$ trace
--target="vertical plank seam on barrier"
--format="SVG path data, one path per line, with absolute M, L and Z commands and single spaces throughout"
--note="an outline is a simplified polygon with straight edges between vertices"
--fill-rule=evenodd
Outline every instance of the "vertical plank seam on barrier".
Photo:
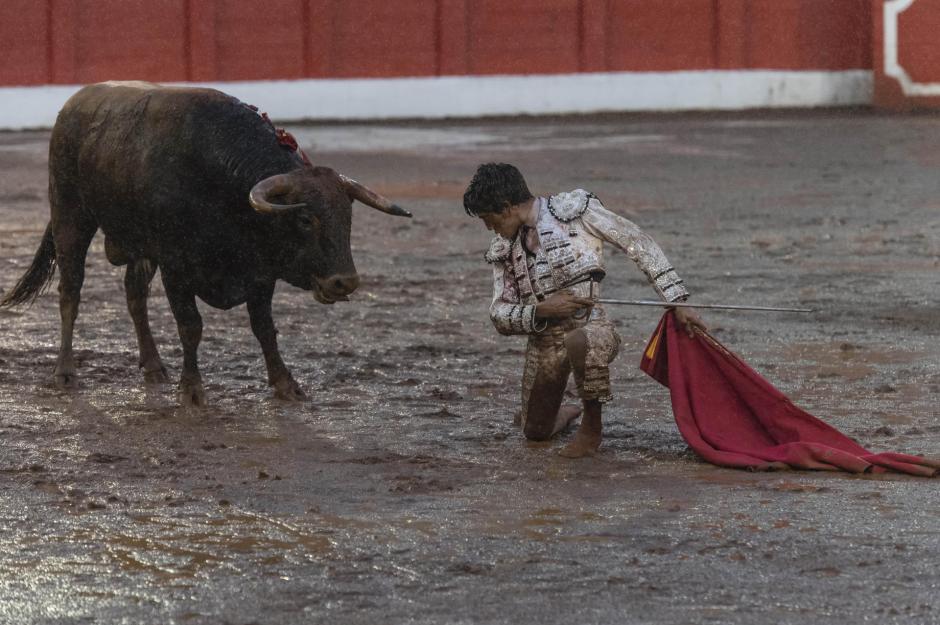
M 464 64 L 465 71 L 468 75 L 472 73 L 471 62 L 471 46 L 470 42 L 471 38 L 471 20 L 473 19 L 473 15 L 467 12 L 467 5 L 470 0 L 462 0 L 463 10 L 465 17 L 463 26 L 464 32 L 463 42 Z
M 744 70 L 749 68 L 750 63 L 748 43 L 750 41 L 749 16 L 747 12 L 748 0 L 716 0 L 712 6 L 715 13 L 714 25 L 715 57 L 714 69 L 733 70 Z
M 217 0 L 208 0 L 208 3 L 211 8 L 211 39 L 209 43 L 212 76 L 212 80 L 220 80 L 223 71 L 222 64 L 219 59 L 220 36 L 219 33 L 219 8 Z
M 196 45 L 194 39 L 199 36 L 202 32 L 204 25 L 197 21 L 197 10 L 191 0 L 187 0 L 186 7 L 186 14 L 185 18 L 188 24 L 188 35 L 186 43 L 188 56 L 188 75 L 191 80 L 205 80 L 206 78 L 201 70 L 197 65 L 203 63 L 205 54 L 201 46 Z
M 436 65 L 434 75 L 441 76 L 444 63 L 443 58 L 443 10 L 442 5 L 444 0 L 435 0 L 434 5 L 435 18 L 434 19 L 435 36 L 434 40 L 435 52 L 435 61 Z
M 463 75 L 468 73 L 467 45 L 467 19 L 466 4 L 464 0 L 439 0 L 439 19 L 440 29 L 438 43 L 440 47 L 439 76 L 456 75 Z
M 192 21 L 191 0 L 183 0 L 183 47 L 184 63 L 187 81 L 193 81 L 193 64 L 192 41 Z
M 53 0 L 51 13 L 52 35 L 52 46 L 55 51 L 52 71 L 51 82 L 61 84 L 74 83 L 78 81 L 78 45 L 77 41 L 78 17 L 74 4 L 78 0 Z
M 338 9 L 336 3 L 328 2 L 328 16 L 329 22 L 328 27 L 329 37 L 327 49 L 327 62 L 326 69 L 328 77 L 336 77 L 336 61 L 335 63 L 336 54 L 339 44 L 339 39 L 336 26 L 337 22 L 336 16 Z
M 797 6 L 797 31 L 796 35 L 797 45 L 797 63 L 799 67 L 820 67 L 824 65 L 828 53 L 831 64 L 832 54 L 837 44 L 832 40 L 826 40 L 826 46 L 818 45 L 811 47 L 812 39 L 808 36 L 807 29 L 802 26 L 812 18 L 812 3 L 808 4 L 804 1 Z
M 867 46 L 859 46 L 861 55 L 859 59 L 859 64 L 862 68 L 867 67 L 874 71 L 874 44 L 872 28 L 873 20 L 873 12 L 872 3 L 867 0 L 858 0 L 860 4 L 864 9 L 860 17 L 860 21 L 858 25 L 859 29 L 865 29 L 865 35 L 867 38 Z
M 212 7 L 211 24 L 212 24 L 211 39 L 210 43 L 212 52 L 211 53 L 213 80 L 218 80 L 221 73 L 221 65 L 219 61 L 219 13 L 217 0 L 209 0 Z
M 585 19 L 586 5 L 585 0 L 578 0 L 577 5 L 576 43 L 577 49 L 578 69 L 582 72 L 586 71 L 586 55 Z
M 301 63 L 301 73 L 304 78 L 311 77 L 310 56 L 311 43 L 310 40 L 311 33 L 310 22 L 311 13 L 310 0 L 300 0 L 301 8 L 301 18 L 300 22 L 301 32 L 301 52 L 302 56 Z
M 752 42 L 751 31 L 748 26 L 751 22 L 750 2 L 743 2 L 743 16 L 742 23 L 745 25 L 743 37 L 742 54 L 743 56 L 742 61 L 743 69 L 751 69 L 753 64 L 752 49 Z
M 603 72 L 611 71 L 612 66 L 611 53 L 609 20 L 611 13 L 610 0 L 604 0 L 603 5 L 603 14 L 604 32 L 602 40 L 602 46 Z
M 720 0 L 713 0 L 712 5 L 712 21 L 713 25 L 712 38 L 712 67 L 716 69 L 721 68 L 721 37 L 722 33 L 721 28 Z
M 306 47 L 306 57 L 304 65 L 310 78 L 327 78 L 327 71 L 325 65 L 325 61 L 328 55 L 324 48 L 328 43 L 324 37 L 322 25 L 325 21 L 323 2 L 316 0 L 305 0 L 307 9 L 306 23 L 304 24 Z
M 45 0 L 46 43 L 46 83 L 52 83 L 54 79 L 54 74 L 55 54 L 53 32 L 53 11 L 52 4 L 53 0 Z
M 609 5 L 609 0 L 581 0 L 579 34 L 580 72 L 599 72 L 608 71 L 611 66 L 609 55 L 608 36 L 612 29 L 608 27 Z

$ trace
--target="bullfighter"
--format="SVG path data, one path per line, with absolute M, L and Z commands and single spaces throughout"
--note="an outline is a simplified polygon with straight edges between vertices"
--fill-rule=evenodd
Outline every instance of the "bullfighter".
M 467 214 L 480 218 L 487 229 L 496 233 L 484 258 L 493 268 L 494 291 L 489 315 L 497 331 L 504 335 L 524 335 L 528 337 L 522 383 L 522 402 L 519 421 L 527 440 L 547 440 L 566 428 L 583 411 L 580 427 L 572 440 L 559 453 L 573 459 L 594 454 L 602 441 L 602 405 L 612 399 L 608 366 L 618 353 L 621 339 L 600 303 L 600 283 L 606 272 L 602 251 L 605 242 L 616 246 L 638 265 L 664 302 L 684 302 L 690 294 L 657 243 L 630 221 L 607 210 L 595 195 L 580 189 L 545 197 L 533 197 L 521 172 L 513 165 L 502 163 L 480 164 L 462 199 Z M 706 329 L 703 323 L 690 308 L 674 308 L 677 319 L 692 336 L 696 327 Z M 562 406 L 564 392 L 572 371 L 583 407 Z

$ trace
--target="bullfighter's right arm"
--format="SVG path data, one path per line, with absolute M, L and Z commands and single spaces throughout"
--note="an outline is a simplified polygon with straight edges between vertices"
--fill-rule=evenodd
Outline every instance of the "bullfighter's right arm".
M 509 256 L 509 242 L 497 236 L 484 258 L 493 266 L 493 282 L 494 286 L 493 297 L 490 309 L 490 318 L 497 331 L 504 335 L 520 335 L 536 333 L 544 329 L 546 325 L 545 320 L 537 321 L 535 315 L 536 306 L 523 304 L 512 273 L 508 268 Z
M 644 273 L 653 287 L 663 300 L 669 302 L 685 301 L 690 294 L 658 244 L 631 221 L 606 209 L 596 197 L 589 197 L 587 207 L 582 216 L 582 220 L 589 233 L 617 247 L 628 255 Z

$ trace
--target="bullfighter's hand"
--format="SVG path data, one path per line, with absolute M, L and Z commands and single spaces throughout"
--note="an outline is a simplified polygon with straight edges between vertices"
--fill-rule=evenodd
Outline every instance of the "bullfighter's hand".
M 594 302 L 590 299 L 576 296 L 569 292 L 565 291 L 561 291 L 552 295 L 545 300 L 537 304 L 535 314 L 537 318 L 550 318 L 563 319 L 571 317 L 581 309 L 593 306 Z
M 673 309 L 676 319 L 685 330 L 690 337 L 694 339 L 696 329 L 703 331 L 707 331 L 707 327 L 701 319 L 695 314 L 694 309 L 682 307 Z

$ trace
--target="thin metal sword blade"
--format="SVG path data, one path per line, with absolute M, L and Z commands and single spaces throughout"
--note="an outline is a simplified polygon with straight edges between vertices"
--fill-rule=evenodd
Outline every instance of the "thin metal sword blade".
M 598 303 L 605 304 L 641 306 L 674 307 L 687 307 L 701 309 L 747 310 L 752 311 L 813 313 L 816 309 L 800 308 L 776 307 L 732 305 L 684 303 L 679 302 L 673 303 L 661 301 L 635 300 L 603 299 L 597 299 Z

